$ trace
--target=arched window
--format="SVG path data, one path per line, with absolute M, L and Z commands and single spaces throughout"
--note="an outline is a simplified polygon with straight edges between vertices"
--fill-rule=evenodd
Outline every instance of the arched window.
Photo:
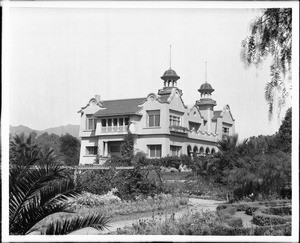
M 196 146 L 194 146 L 193 152 L 196 153 L 198 152 L 198 147 Z
M 203 154 L 204 152 L 204 148 L 202 146 L 200 149 L 200 153 Z
M 190 145 L 188 145 L 187 148 L 187 154 L 190 155 L 192 149 Z
M 215 150 L 214 147 L 211 151 L 211 154 L 214 155 L 215 154 Z
M 208 154 L 210 153 L 210 149 L 208 148 L 206 148 L 205 153 Z

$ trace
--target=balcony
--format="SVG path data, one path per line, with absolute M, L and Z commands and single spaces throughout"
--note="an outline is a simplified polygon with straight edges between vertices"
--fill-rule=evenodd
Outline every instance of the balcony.
M 129 126 L 109 126 L 105 127 L 102 127 L 101 129 L 101 133 L 114 133 L 118 134 L 118 133 L 122 134 L 126 132 L 127 132 L 127 127 Z
M 174 126 L 169 126 L 170 132 L 180 133 L 183 134 L 187 134 L 189 131 L 189 129 L 185 127 L 180 126 L 176 126 L 172 125 Z

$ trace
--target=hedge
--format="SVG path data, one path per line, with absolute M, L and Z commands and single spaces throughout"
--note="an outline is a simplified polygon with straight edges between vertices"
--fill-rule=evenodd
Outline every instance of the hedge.
M 265 214 L 261 212 L 258 212 L 253 215 L 252 223 L 261 226 L 272 225 L 276 225 L 285 224 L 292 221 L 290 216 L 285 216 L 271 215 Z

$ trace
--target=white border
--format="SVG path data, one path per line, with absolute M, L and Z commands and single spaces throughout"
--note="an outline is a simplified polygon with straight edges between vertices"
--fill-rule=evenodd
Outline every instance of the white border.
M 2 193 L 2 215 L 3 219 L 8 219 L 9 214 L 8 205 L 8 163 L 4 163 L 8 160 L 8 142 L 9 134 L 8 105 L 9 95 L 9 52 L 9 31 L 8 27 L 9 11 L 12 8 L 105 8 L 149 8 L 153 9 L 158 8 L 224 8 L 259 8 L 282 7 L 288 7 L 293 8 L 293 45 L 292 64 L 293 72 L 292 76 L 293 84 L 293 128 L 292 175 L 293 188 L 292 203 L 293 210 L 292 223 L 292 236 L 276 236 L 272 237 L 266 236 L 168 236 L 164 235 L 154 236 L 140 236 L 142 235 L 130 236 L 126 235 L 96 236 L 85 235 L 83 240 L 92 242 L 107 241 L 107 242 L 116 241 L 187 241 L 195 242 L 202 241 L 210 241 L 214 242 L 225 241 L 233 242 L 240 241 L 246 241 L 259 242 L 263 241 L 284 242 L 298 241 L 299 227 L 299 219 L 297 213 L 299 210 L 299 192 L 298 188 L 299 182 L 298 174 L 299 164 L 299 97 L 299 83 L 295 81 L 299 80 L 299 18 L 299 1 L 272 2 L 274 1 L 252 2 L 237 2 L 233 1 L 229 2 L 221 1 L 208 2 L 182 1 L 153 1 L 138 2 L 136 1 L 90 1 L 86 2 L 80 1 L 73 2 L 69 1 L 55 1 L 51 2 L 41 1 L 30 2 L 26 1 L 16 1 L 12 2 L 5 0 L 1 4 L 3 7 L 3 39 L 2 46 L 3 53 L 2 60 L 3 66 L 2 76 L 3 84 L 2 95 L 4 102 L 2 102 L 2 131 L 2 151 L 3 155 L 2 160 Z M 74 242 L 82 242 L 82 237 L 74 235 L 60 236 L 42 236 L 38 235 L 20 236 L 9 236 L 9 233 L 7 220 L 2 220 L 2 241 L 5 242 L 37 242 L 46 241 L 53 242 L 57 241 Z

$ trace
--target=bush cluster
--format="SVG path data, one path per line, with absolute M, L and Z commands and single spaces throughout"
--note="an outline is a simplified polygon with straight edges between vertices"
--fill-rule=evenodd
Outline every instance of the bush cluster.
M 147 178 L 146 171 L 136 168 L 132 170 L 119 170 L 117 171 L 113 169 L 105 170 L 100 170 L 88 171 L 78 177 L 78 184 L 81 188 L 84 191 L 100 195 L 104 194 L 111 190 L 111 188 L 117 188 L 116 195 L 122 199 L 129 200 L 136 198 L 140 195 L 147 196 L 153 196 L 158 193 L 162 192 L 162 186 L 153 179 Z

